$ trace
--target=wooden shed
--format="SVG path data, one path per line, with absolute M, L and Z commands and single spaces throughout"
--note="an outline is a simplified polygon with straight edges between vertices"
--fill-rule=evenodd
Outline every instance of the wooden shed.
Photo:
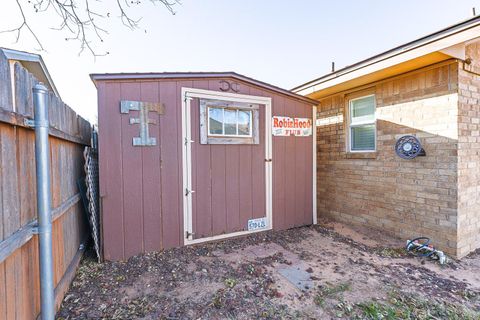
M 122 260 L 136 254 L 273 229 L 277 230 L 312 224 L 316 219 L 315 191 L 314 130 L 316 101 L 259 81 L 234 73 L 165 73 L 97 74 L 90 75 L 98 90 L 99 158 L 103 253 L 106 260 Z

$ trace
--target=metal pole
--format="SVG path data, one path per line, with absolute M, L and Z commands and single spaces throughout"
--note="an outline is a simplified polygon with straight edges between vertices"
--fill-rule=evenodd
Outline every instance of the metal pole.
M 33 89 L 34 99 L 35 131 L 35 150 L 36 172 L 37 198 L 38 225 L 39 245 L 40 275 L 41 299 L 41 320 L 53 320 L 55 315 L 54 285 L 53 278 L 52 230 L 51 211 L 50 165 L 49 134 L 48 105 L 48 89 L 42 84 L 37 84 Z

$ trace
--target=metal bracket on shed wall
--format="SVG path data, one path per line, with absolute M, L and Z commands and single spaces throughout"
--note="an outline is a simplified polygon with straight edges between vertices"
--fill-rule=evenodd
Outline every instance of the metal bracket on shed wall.
M 148 118 L 150 112 L 156 112 L 160 115 L 164 114 L 165 106 L 161 103 L 155 103 L 136 101 L 122 100 L 120 106 L 120 110 L 122 114 L 128 114 L 130 110 L 135 111 L 140 111 L 140 114 L 138 118 L 130 118 L 129 121 L 130 124 L 140 124 L 140 137 L 134 137 L 132 142 L 134 146 L 155 146 L 157 143 L 155 138 L 149 136 L 149 124 L 156 125 L 156 120 Z

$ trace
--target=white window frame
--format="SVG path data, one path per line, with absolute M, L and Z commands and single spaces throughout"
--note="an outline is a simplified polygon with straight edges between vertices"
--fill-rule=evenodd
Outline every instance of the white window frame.
M 375 94 L 369 94 L 353 98 L 348 100 L 347 124 L 348 130 L 348 134 L 347 132 L 348 137 L 347 141 L 348 141 L 347 151 L 350 153 L 372 153 L 377 151 L 377 128 L 376 105 L 376 99 Z M 351 128 L 364 126 L 366 125 L 374 125 L 374 149 L 370 150 L 352 150 L 352 139 Z M 352 113 L 353 101 L 360 100 L 365 98 L 372 97 L 373 95 L 374 107 L 374 117 L 373 121 L 365 121 L 353 124 L 352 123 Z
M 224 137 L 247 138 L 253 138 L 253 111 L 252 109 L 237 107 L 231 107 L 211 106 L 207 106 L 207 135 L 214 137 Z M 237 119 L 236 122 L 236 130 L 237 134 L 212 134 L 210 131 L 210 108 L 218 109 L 222 109 L 223 114 L 222 117 L 222 131 L 225 132 L 225 109 L 232 110 L 236 110 Z M 238 135 L 238 110 L 245 111 L 249 111 L 249 135 Z

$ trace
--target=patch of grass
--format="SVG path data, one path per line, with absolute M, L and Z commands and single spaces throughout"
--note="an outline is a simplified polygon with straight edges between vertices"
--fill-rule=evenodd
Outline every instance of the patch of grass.
M 262 304 L 259 308 L 258 313 L 254 315 L 256 319 L 295 319 L 298 318 L 294 315 L 289 314 L 289 310 L 290 311 L 286 305 L 281 306 L 275 305 L 266 300 Z
M 480 294 L 479 294 L 476 292 L 467 289 L 463 291 L 462 294 L 461 294 L 464 299 L 471 301 L 476 301 L 480 300 Z
M 351 284 L 347 282 L 345 283 L 340 283 L 339 285 L 331 287 L 327 287 L 322 290 L 325 294 L 329 296 L 338 294 L 339 293 L 351 290 Z
M 407 252 L 406 252 L 405 248 L 392 248 L 387 247 L 383 248 L 379 248 L 375 250 L 377 254 L 383 257 L 392 258 L 399 258 L 407 256 Z
M 338 303 L 335 307 L 335 316 L 338 318 L 350 317 L 352 314 L 354 310 L 354 306 L 351 304 L 347 302 L 342 300 L 342 301 Z
M 236 283 L 237 285 L 237 280 L 232 278 L 228 278 L 224 280 L 224 283 L 226 287 L 231 288 L 235 287 Z
M 314 302 L 319 306 L 323 307 L 325 304 L 325 300 L 333 298 L 338 297 L 339 294 L 350 290 L 351 288 L 351 284 L 347 282 L 332 286 L 322 286 L 318 291 L 314 298 Z
M 392 320 L 400 318 L 406 318 L 400 316 L 397 312 L 394 307 L 384 304 L 374 301 L 376 302 L 372 302 L 357 304 L 357 306 L 360 311 L 362 319 L 385 319 Z
M 225 293 L 223 289 L 220 289 L 213 295 L 212 299 L 212 303 L 211 303 L 215 308 L 220 309 L 224 306 L 225 298 Z
M 246 269 L 247 273 L 251 275 L 255 273 L 255 266 L 251 264 L 247 265 Z
M 428 300 L 421 297 L 395 291 L 391 291 L 388 301 L 383 302 L 377 301 L 371 301 L 360 303 L 355 305 L 355 319 L 370 319 L 374 320 L 381 319 L 389 320 L 402 319 L 447 319 L 458 320 L 463 319 L 468 320 L 479 319 L 480 314 L 463 306 L 432 299 Z

